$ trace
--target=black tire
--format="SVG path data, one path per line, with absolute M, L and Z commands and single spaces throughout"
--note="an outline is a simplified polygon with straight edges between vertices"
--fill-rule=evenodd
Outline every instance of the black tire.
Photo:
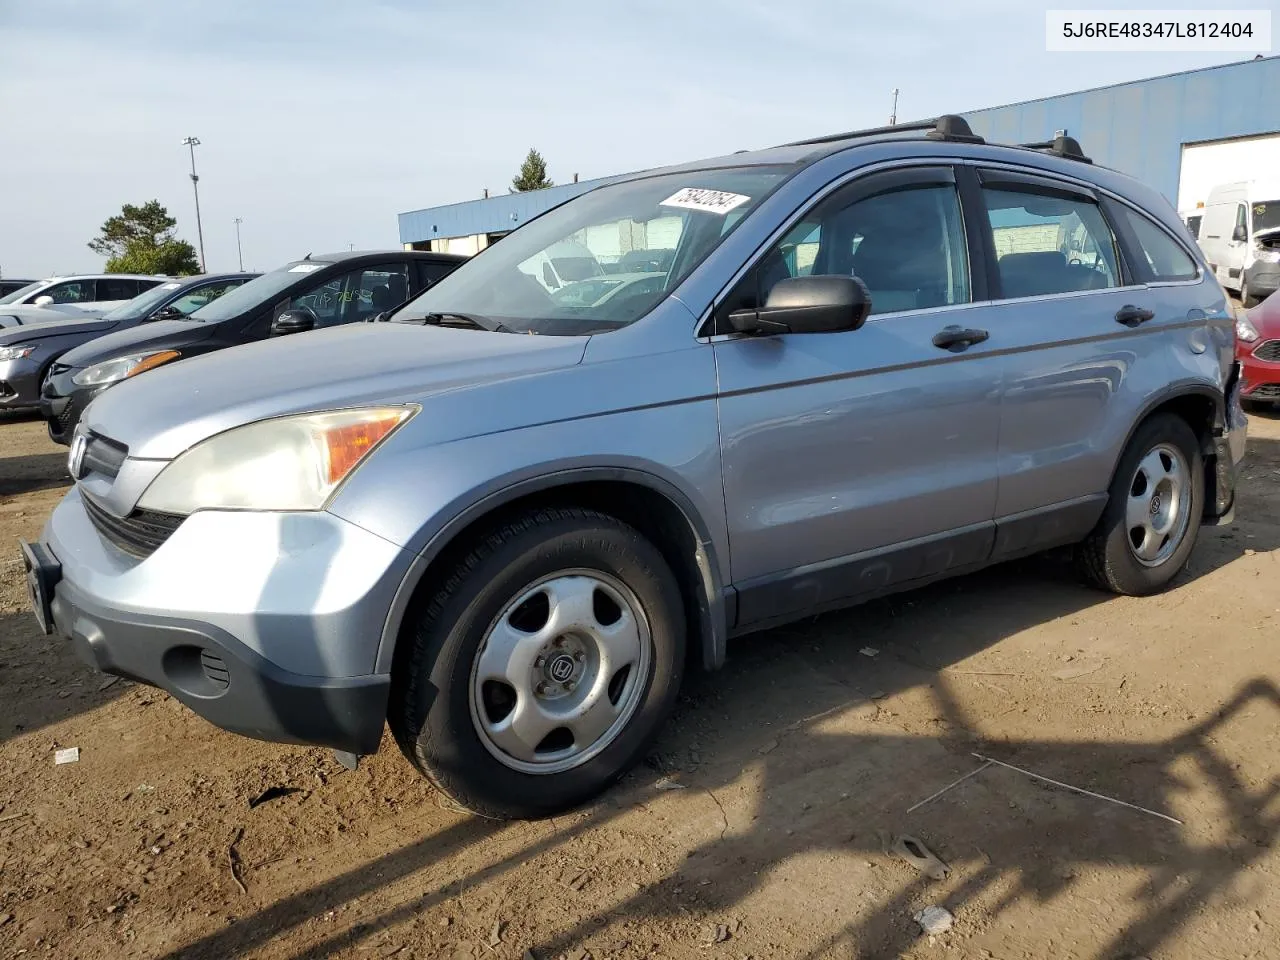
M 1186 565 L 1196 541 L 1203 513 L 1205 480 L 1202 457 L 1195 433 L 1182 417 L 1166 413 L 1153 416 L 1139 427 L 1121 458 L 1110 487 L 1108 503 L 1095 529 L 1076 548 L 1076 563 L 1084 578 L 1101 589 L 1123 595 L 1138 596 L 1152 594 L 1164 588 Z M 1139 465 L 1146 456 L 1162 443 L 1174 446 L 1181 452 L 1189 468 L 1190 480 L 1189 514 L 1181 541 L 1163 561 L 1153 566 L 1142 564 L 1135 556 L 1129 538 L 1125 515 L 1131 485 Z
M 425 597 L 400 640 L 393 669 L 388 722 L 403 753 L 434 785 L 464 807 L 485 817 L 530 819 L 554 814 L 585 802 L 615 782 L 639 760 L 674 706 L 685 663 L 686 626 L 680 589 L 661 553 L 634 529 L 609 516 L 582 509 L 547 509 L 535 510 L 482 537 L 444 579 L 436 593 Z M 481 739 L 471 715 L 471 672 L 488 628 L 527 587 L 539 579 L 569 569 L 599 571 L 626 585 L 637 600 L 653 644 L 648 674 L 631 718 L 611 742 L 592 758 L 562 773 L 524 773 L 500 762 Z

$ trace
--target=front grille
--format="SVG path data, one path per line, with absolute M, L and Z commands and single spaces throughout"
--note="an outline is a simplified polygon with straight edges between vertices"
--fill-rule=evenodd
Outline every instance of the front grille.
M 1257 347 L 1253 352 L 1253 356 L 1260 360 L 1270 362 L 1280 362 L 1280 340 L 1268 340 Z
M 144 510 L 135 510 L 124 518 L 118 518 L 109 513 L 88 494 L 83 492 L 81 496 L 87 513 L 94 526 L 102 536 L 122 551 L 141 559 L 148 557 L 166 541 L 184 520 L 184 516 Z
M 57 396 L 51 382 L 53 377 L 71 369 L 71 365 L 55 362 L 50 366 L 42 384 L 41 395 L 47 398 L 53 399 Z
M 90 432 L 87 436 L 87 441 L 83 458 L 83 469 L 95 472 L 114 480 L 128 455 L 128 447 L 103 436 Z M 73 413 L 71 403 L 58 419 Z
M 1247 399 L 1260 400 L 1280 400 L 1280 384 L 1263 384 L 1256 387 L 1248 393 Z

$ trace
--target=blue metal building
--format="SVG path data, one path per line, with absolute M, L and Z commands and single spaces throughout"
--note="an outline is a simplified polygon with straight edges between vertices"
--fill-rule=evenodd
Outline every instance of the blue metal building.
M 1159 189 L 1175 205 L 1184 146 L 1280 133 L 1280 57 L 1269 57 L 1153 78 L 1020 103 L 963 113 L 976 133 L 993 142 L 1017 143 L 1048 140 L 1060 129 L 1075 137 L 1095 162 L 1121 170 Z M 486 237 L 503 234 L 546 209 L 616 177 L 608 177 L 519 194 L 506 195 L 399 214 L 400 242 L 422 246 L 447 238 Z

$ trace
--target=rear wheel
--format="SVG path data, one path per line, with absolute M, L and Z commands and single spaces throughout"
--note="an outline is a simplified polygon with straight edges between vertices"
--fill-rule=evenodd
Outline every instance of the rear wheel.
M 1092 534 L 1076 548 L 1077 562 L 1085 577 L 1100 588 L 1127 595 L 1146 595 L 1162 589 L 1185 567 L 1198 534 L 1204 504 L 1204 475 L 1197 437 L 1185 421 L 1172 414 L 1158 414 L 1141 425 L 1123 455 L 1110 489 L 1108 504 Z
M 552 814 L 589 799 L 625 773 L 640 756 L 672 708 L 684 663 L 685 624 L 679 587 L 659 551 L 635 530 L 611 517 L 584 510 L 548 509 L 531 513 L 481 539 L 419 613 L 412 635 L 403 637 L 394 667 L 389 721 L 401 749 L 420 771 L 463 806 L 490 817 L 534 817 Z

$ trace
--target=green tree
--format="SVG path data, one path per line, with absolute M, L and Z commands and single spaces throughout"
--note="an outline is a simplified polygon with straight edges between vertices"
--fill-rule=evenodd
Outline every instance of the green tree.
M 520 168 L 519 174 L 513 179 L 511 193 L 522 192 L 541 189 L 553 186 L 553 182 L 547 176 L 546 161 L 536 149 L 531 148 Z
M 105 272 L 138 273 L 160 273 L 179 276 L 199 273 L 200 266 L 195 250 L 190 243 L 175 238 L 176 221 L 156 199 L 139 206 L 123 204 L 121 214 L 107 218 L 100 231 L 100 235 L 88 243 L 90 249 L 107 259 Z

